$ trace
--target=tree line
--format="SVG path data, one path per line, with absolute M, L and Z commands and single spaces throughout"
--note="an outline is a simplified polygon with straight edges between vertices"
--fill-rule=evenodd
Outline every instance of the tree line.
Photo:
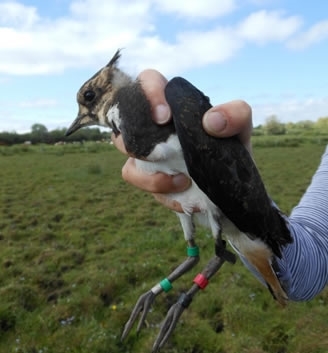
M 293 123 L 292 122 L 284 123 L 281 122 L 276 115 L 271 115 L 266 119 L 265 123 L 254 128 L 253 135 L 273 135 L 296 134 L 313 134 L 319 133 L 328 134 L 328 117 L 321 117 L 316 121 L 308 120 L 300 121 Z
M 87 128 L 81 129 L 76 132 L 72 135 L 67 137 L 65 136 L 66 128 L 51 130 L 50 132 L 45 125 L 36 123 L 32 125 L 30 132 L 20 134 L 15 132 L 0 132 L 0 145 L 7 145 L 22 144 L 27 142 L 33 144 L 38 144 L 42 143 L 47 144 L 54 144 L 60 142 L 76 142 L 93 141 L 106 140 L 110 138 L 109 132 L 103 132 L 98 128 Z

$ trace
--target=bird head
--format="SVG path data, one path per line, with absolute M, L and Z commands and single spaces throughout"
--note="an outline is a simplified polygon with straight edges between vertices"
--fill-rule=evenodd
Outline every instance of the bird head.
M 70 135 L 79 129 L 86 126 L 97 125 L 109 127 L 117 134 L 119 133 L 118 114 L 108 114 L 111 108 L 115 111 L 115 93 L 121 88 L 127 85 L 132 81 L 130 77 L 117 68 L 117 64 L 121 55 L 119 50 L 118 50 L 108 64 L 100 70 L 81 86 L 77 94 L 77 100 L 79 107 L 78 115 L 67 131 L 66 136 Z
M 150 103 L 142 88 L 142 84 L 138 79 L 134 80 L 118 68 L 118 60 L 120 57 L 120 51 L 118 50 L 108 64 L 99 71 L 81 86 L 78 92 L 77 97 L 79 108 L 78 115 L 66 132 L 67 137 L 79 129 L 86 126 L 97 125 L 111 128 L 113 132 L 116 136 L 121 135 L 127 152 L 136 158 L 146 159 L 158 144 L 167 141 L 170 135 L 175 133 L 174 125 L 172 121 L 163 126 L 157 125 L 152 118 L 152 108 Z

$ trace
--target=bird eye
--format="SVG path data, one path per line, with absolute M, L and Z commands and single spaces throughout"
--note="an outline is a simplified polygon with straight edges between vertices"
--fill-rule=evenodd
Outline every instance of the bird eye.
M 93 101 L 93 99 L 94 99 L 96 95 L 94 91 L 90 90 L 87 90 L 84 94 L 84 99 L 89 102 Z

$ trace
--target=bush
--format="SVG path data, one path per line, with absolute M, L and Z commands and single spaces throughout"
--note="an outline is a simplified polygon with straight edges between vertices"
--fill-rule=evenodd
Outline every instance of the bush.
M 288 137 L 284 136 L 274 136 L 276 137 L 270 136 L 272 137 L 266 136 L 257 136 L 252 139 L 252 145 L 255 147 L 297 147 L 301 144 L 305 142 L 306 141 L 302 138 L 292 136 Z

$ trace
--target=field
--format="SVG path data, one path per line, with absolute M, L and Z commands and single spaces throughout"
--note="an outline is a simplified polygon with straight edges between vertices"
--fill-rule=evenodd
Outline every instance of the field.
M 126 159 L 110 145 L 87 144 L 56 146 L 19 146 L 5 147 L 0 150 L 1 199 L 0 238 L 0 352 L 9 353 L 107 353 L 150 352 L 160 324 L 168 309 L 176 300 L 180 292 L 189 288 L 193 277 L 213 254 L 213 242 L 206 229 L 199 229 L 197 241 L 201 249 L 202 260 L 196 269 L 176 282 L 172 291 L 158 297 L 143 329 L 139 336 L 133 331 L 124 343 L 120 343 L 121 330 L 138 296 L 155 284 L 185 258 L 185 245 L 177 218 L 174 214 L 156 203 L 152 197 L 126 184 L 121 178 L 121 167 Z M 272 299 L 269 293 L 238 263 L 233 266 L 226 263 L 207 288 L 197 296 L 190 307 L 183 315 L 173 335 L 162 352 L 173 353 L 328 353 L 328 293 L 327 289 L 314 300 L 306 303 L 292 303 L 285 309 L 281 309 Z M 270 194 L 284 212 L 289 213 L 304 192 L 319 162 L 325 147 L 323 143 L 296 143 L 286 147 L 275 140 L 258 140 L 254 139 L 254 153 L 257 164 Z

